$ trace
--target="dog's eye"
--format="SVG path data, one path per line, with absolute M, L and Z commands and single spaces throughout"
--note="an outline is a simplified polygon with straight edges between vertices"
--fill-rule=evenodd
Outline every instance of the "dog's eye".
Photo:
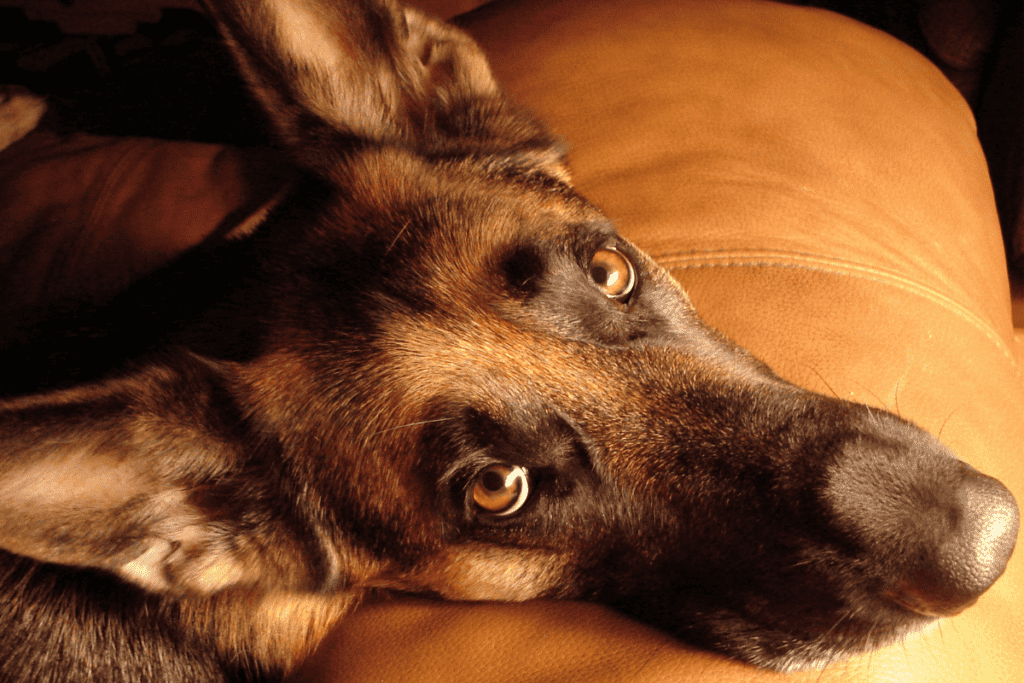
M 484 469 L 477 477 L 472 493 L 473 502 L 483 511 L 501 516 L 513 514 L 526 502 L 529 494 L 529 482 L 526 469 L 522 467 L 499 464 L 493 464 Z
M 607 297 L 618 302 L 624 302 L 628 299 L 634 288 L 636 278 L 633 266 L 620 252 L 610 247 L 597 249 L 590 263 L 590 275 L 592 279 Z

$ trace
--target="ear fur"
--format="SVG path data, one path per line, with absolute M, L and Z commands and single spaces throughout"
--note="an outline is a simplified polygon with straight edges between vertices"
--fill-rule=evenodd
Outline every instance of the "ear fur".
M 268 576 L 280 587 L 299 587 L 315 581 L 316 562 L 293 538 L 303 538 L 301 529 L 284 529 L 278 520 L 254 516 L 247 511 L 273 509 L 272 492 L 258 488 L 266 475 L 249 478 L 243 487 L 232 474 L 255 467 L 234 438 L 237 421 L 223 392 L 223 377 L 217 366 L 182 351 L 163 364 L 151 364 L 129 375 L 87 386 L 0 403 L 0 548 L 44 562 L 105 569 L 151 591 L 208 595 L 228 587 L 260 585 Z
M 302 140 L 311 114 L 334 129 L 359 138 L 375 140 L 410 139 L 421 131 L 432 110 L 472 97 L 493 97 L 500 93 L 481 51 L 466 34 L 424 14 L 389 1 L 319 2 L 312 0 L 284 0 L 276 2 L 233 1 L 213 4 L 212 10 L 251 87 L 287 141 Z
M 412 8 L 404 8 L 390 0 L 354 0 L 350 2 L 324 2 L 317 0 L 227 0 L 211 3 L 211 10 L 251 89 L 266 110 L 285 145 L 301 165 L 328 177 L 340 151 L 360 142 L 395 145 L 438 156 L 495 155 L 511 158 L 512 165 L 527 166 L 567 182 L 562 149 L 534 117 L 506 98 L 494 80 L 483 52 L 465 32 Z

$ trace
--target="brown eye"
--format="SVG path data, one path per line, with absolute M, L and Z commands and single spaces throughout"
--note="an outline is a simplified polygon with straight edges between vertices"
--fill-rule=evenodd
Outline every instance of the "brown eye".
M 628 298 L 635 285 L 635 274 L 632 264 L 618 251 L 611 248 L 603 248 L 597 250 L 592 258 L 590 266 L 590 276 L 607 297 L 623 303 Z
M 477 477 L 472 493 L 474 503 L 483 511 L 498 515 L 509 515 L 519 509 L 525 502 L 529 494 L 529 482 L 525 468 L 500 464 L 487 466 Z

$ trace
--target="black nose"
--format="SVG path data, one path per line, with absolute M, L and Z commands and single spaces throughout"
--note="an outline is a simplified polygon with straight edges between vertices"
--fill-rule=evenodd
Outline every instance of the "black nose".
M 962 473 L 959 485 L 954 487 L 946 515 L 949 522 L 925 544 L 917 548 L 921 560 L 913 563 L 892 590 L 891 596 L 896 602 L 917 613 L 929 616 L 952 616 L 972 605 L 1003 573 L 1014 549 L 1019 525 L 1019 511 L 1013 496 L 999 481 L 983 474 L 963 463 L 959 463 Z
M 1019 510 L 1012 494 L 1001 483 L 957 459 L 946 447 L 924 432 L 905 425 L 877 423 L 879 428 L 889 432 L 885 438 L 860 437 L 845 444 L 830 474 L 826 495 L 836 525 L 856 540 L 865 583 L 875 595 L 924 616 L 937 617 L 957 614 L 975 602 L 1003 573 L 1015 547 L 1019 524 Z

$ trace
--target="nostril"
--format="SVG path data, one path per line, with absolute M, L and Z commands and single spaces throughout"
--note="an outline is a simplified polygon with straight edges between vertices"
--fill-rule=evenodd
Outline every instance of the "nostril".
M 962 480 L 956 490 L 953 508 L 956 513 L 948 532 L 936 540 L 936 546 L 925 551 L 926 559 L 908 571 L 895 587 L 891 595 L 896 602 L 916 612 L 930 616 L 948 616 L 956 614 L 968 607 L 998 579 L 1005 569 L 1015 546 L 1019 523 L 1019 510 L 1012 494 L 997 480 L 982 474 L 967 465 L 962 465 Z

